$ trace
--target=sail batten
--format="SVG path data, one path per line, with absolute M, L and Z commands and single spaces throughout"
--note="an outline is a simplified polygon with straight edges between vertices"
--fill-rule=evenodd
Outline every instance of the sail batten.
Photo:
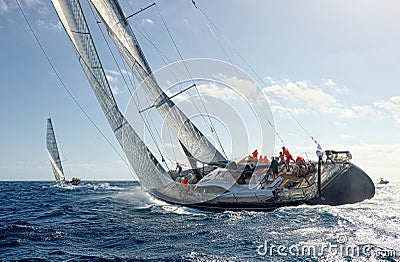
M 226 162 L 225 158 L 215 147 L 187 117 L 170 99 L 159 86 L 155 78 L 153 77 L 151 69 L 127 20 L 117 0 L 104 1 L 106 0 L 89 0 L 106 28 L 108 33 L 137 79 L 142 83 L 147 95 L 154 104 L 159 106 L 155 107 L 166 122 L 171 130 L 190 153 L 191 156 L 204 163 Z
M 55 9 L 75 49 L 82 67 L 90 83 L 98 101 L 115 135 L 136 175 L 137 175 L 142 185 L 146 188 L 156 188 L 170 182 L 167 173 L 138 135 L 129 124 L 118 108 L 99 58 L 85 18 L 82 9 L 78 0 L 70 0 L 66 1 L 58 0 L 52 0 Z M 82 34 L 74 32 L 86 32 Z

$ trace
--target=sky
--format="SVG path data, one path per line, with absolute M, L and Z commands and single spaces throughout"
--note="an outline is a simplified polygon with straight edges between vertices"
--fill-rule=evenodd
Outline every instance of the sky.
M 153 71 L 163 68 L 166 64 L 184 59 L 204 58 L 229 62 L 246 72 L 258 85 L 267 98 L 273 114 L 276 130 L 282 140 L 275 138 L 273 149 L 278 150 L 284 143 L 294 155 L 305 153 L 314 154 L 316 146 L 309 136 L 314 137 L 324 149 L 351 150 L 353 162 L 366 171 L 375 182 L 381 177 L 391 180 L 399 180 L 400 158 L 400 35 L 398 31 L 400 2 L 387 0 L 350 0 L 246 1 L 242 0 L 226 1 L 196 0 L 203 13 L 219 28 L 211 33 L 205 19 L 189 0 L 156 1 L 157 8 L 152 7 L 129 19 L 131 25 Z M 2 93 L 0 107 L 0 180 L 52 180 L 53 176 L 47 154 L 45 140 L 47 116 L 52 118 L 67 178 L 78 176 L 85 180 L 132 180 L 133 176 L 124 162 L 113 149 L 122 152 L 98 104 L 69 41 L 50 2 L 37 0 L 19 0 L 27 18 L 57 73 L 78 102 L 112 145 L 112 147 L 89 121 L 67 93 L 52 69 L 32 34 L 15 1 L 0 0 L 0 80 Z M 110 85 L 121 109 L 129 108 L 129 93 L 116 66 L 86 1 L 81 1 L 103 63 Z M 152 1 L 120 1 L 127 16 L 152 3 Z M 243 153 L 248 155 L 257 144 L 253 140 Z M 164 25 L 163 19 L 180 52 L 179 56 Z M 157 49 L 165 55 L 164 62 Z

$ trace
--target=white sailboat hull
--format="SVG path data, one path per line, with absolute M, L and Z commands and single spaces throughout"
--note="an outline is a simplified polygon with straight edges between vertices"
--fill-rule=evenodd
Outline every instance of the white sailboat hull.
M 172 183 L 166 187 L 149 190 L 150 193 L 157 198 L 172 204 L 177 204 L 200 209 L 214 211 L 236 211 L 240 210 L 257 211 L 268 211 L 285 206 L 296 206 L 304 204 L 315 205 L 315 204 L 332 205 L 340 205 L 360 202 L 373 197 L 375 192 L 375 188 L 372 181 L 367 174 L 355 165 L 349 163 L 344 165 L 331 165 L 325 168 L 325 171 L 321 175 L 321 182 L 322 190 L 320 196 L 318 193 L 318 183 L 315 181 L 306 186 L 300 187 L 282 187 L 283 180 L 271 187 L 249 189 L 249 185 L 233 185 L 227 191 L 223 185 L 218 186 L 218 183 L 199 188 L 194 185 L 183 185 L 176 183 Z M 215 188 L 220 188 L 220 192 L 216 192 Z

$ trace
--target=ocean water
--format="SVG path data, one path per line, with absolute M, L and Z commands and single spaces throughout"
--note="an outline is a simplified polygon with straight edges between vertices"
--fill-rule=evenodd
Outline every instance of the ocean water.
M 270 212 L 227 212 L 213 213 L 167 204 L 151 197 L 135 182 L 94 182 L 83 182 L 80 186 L 62 188 L 56 187 L 53 182 L 0 182 L 0 261 L 24 260 L 41 261 L 221 261 L 400 261 L 400 194 L 398 188 L 400 184 L 391 182 L 387 185 L 377 185 L 375 198 L 356 204 L 333 207 L 325 206 L 306 206 L 283 208 Z

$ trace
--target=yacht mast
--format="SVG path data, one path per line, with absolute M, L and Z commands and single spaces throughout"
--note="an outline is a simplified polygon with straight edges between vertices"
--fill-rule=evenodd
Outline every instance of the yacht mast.
M 113 41 L 138 80 L 143 83 L 144 88 L 147 94 L 160 114 L 167 123 L 169 127 L 192 157 L 201 162 L 206 163 L 226 163 L 226 159 L 215 147 L 187 117 L 172 101 L 162 90 L 153 76 L 151 69 L 129 24 L 117 0 L 89 0 L 106 28 L 109 35 Z

